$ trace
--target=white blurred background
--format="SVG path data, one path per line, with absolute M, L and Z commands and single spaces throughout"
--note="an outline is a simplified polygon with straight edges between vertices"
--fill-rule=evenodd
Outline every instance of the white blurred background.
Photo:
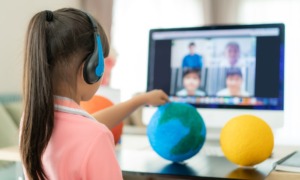
M 121 100 L 126 100 L 133 96 L 136 92 L 142 92 L 146 90 L 147 73 L 148 41 L 149 30 L 153 28 L 187 27 L 192 26 L 199 26 L 213 24 L 240 24 L 263 23 L 286 23 L 285 70 L 285 123 L 283 128 L 276 133 L 276 139 L 277 143 L 286 144 L 300 144 L 300 61 L 298 45 L 300 41 L 300 0 L 113 0 L 53 0 L 49 1 L 45 0 L 3 0 L 0 6 L 0 94 L 13 93 L 21 93 L 23 49 L 25 34 L 29 20 L 36 12 L 47 9 L 53 10 L 64 7 L 73 7 L 83 9 L 90 11 L 94 15 L 100 16 L 101 22 L 108 20 L 109 27 L 112 46 L 117 53 L 117 62 L 115 67 L 112 72 L 111 86 L 121 90 Z M 110 11 L 106 4 L 113 5 Z

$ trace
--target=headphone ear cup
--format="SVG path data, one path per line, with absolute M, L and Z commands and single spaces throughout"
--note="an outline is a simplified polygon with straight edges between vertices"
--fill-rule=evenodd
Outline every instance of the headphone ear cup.
M 90 55 L 89 55 L 84 64 L 83 72 L 84 80 L 87 82 L 85 83 L 91 84 L 96 83 L 102 77 L 102 73 L 99 77 L 96 73 L 96 71 L 98 64 L 98 55 L 97 51 Z
M 83 71 L 83 76 L 86 83 L 91 84 L 92 84 L 90 81 L 89 74 L 88 76 L 89 73 L 88 72 L 87 65 L 89 62 L 88 63 L 89 59 L 88 57 L 84 62 Z M 90 58 L 90 55 L 89 56 Z

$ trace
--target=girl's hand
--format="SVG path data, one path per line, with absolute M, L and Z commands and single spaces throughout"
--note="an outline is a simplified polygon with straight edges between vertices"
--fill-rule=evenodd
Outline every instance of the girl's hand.
M 167 103 L 169 100 L 168 96 L 164 91 L 160 90 L 153 90 L 151 91 L 146 93 L 140 96 L 144 96 L 145 104 L 151 105 L 153 106 L 157 106 Z

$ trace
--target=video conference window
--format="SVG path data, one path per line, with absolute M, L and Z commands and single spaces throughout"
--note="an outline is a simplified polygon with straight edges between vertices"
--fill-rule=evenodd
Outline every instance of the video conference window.
M 249 97 L 254 96 L 255 89 L 256 41 L 256 37 L 241 37 L 237 38 L 218 38 L 178 39 L 172 40 L 171 51 L 171 76 L 170 95 L 179 96 L 220 96 L 224 97 L 228 96 Z
M 271 25 L 260 25 L 238 26 L 218 29 L 195 29 L 191 28 L 175 29 L 161 29 L 150 31 L 148 79 L 147 90 L 162 89 L 170 96 L 170 101 L 179 102 L 186 102 L 201 107 L 215 107 L 226 108 L 230 107 L 239 108 L 276 109 L 283 109 L 284 59 L 284 27 L 281 23 Z

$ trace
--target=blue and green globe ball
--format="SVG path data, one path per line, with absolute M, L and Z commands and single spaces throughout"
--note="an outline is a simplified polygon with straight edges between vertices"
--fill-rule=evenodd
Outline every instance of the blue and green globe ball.
M 188 159 L 192 157 L 199 152 L 203 145 L 205 141 L 206 133 L 206 128 L 203 119 L 194 107 L 188 104 L 180 103 L 167 103 L 166 105 L 160 106 L 151 119 L 149 124 L 147 128 L 147 135 L 151 145 L 154 151 L 163 158 L 175 162 L 181 162 Z

